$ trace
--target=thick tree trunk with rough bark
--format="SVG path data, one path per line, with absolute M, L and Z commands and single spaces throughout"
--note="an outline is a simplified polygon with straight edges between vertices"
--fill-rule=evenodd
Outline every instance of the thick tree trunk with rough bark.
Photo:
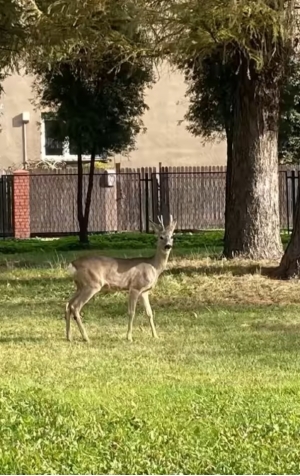
M 278 268 L 275 272 L 276 277 L 283 279 L 288 279 L 296 277 L 300 278 L 300 189 L 298 192 L 298 198 L 296 207 L 296 211 L 294 219 L 293 230 L 290 241 L 282 258 L 280 264 Z
M 244 64 L 240 67 L 238 85 L 234 105 L 231 169 L 228 177 L 226 202 L 226 217 L 224 247 L 224 255 L 228 258 L 239 256 L 254 259 L 271 259 L 278 258 L 282 252 L 282 246 L 280 238 L 278 164 L 278 123 L 279 101 L 280 94 L 278 85 L 276 81 L 267 83 L 253 71 L 250 79 L 248 66 Z

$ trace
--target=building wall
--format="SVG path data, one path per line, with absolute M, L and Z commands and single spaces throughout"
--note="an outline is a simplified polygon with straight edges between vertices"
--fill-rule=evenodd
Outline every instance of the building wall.
M 188 107 L 188 100 L 185 96 L 186 88 L 182 75 L 178 72 L 172 71 L 165 65 L 159 72 L 159 80 L 152 89 L 147 92 L 146 101 L 150 109 L 145 113 L 144 122 L 147 132 L 138 136 L 136 150 L 131 153 L 129 158 L 123 157 L 117 157 L 123 167 L 158 166 L 159 161 L 166 166 L 183 166 L 226 165 L 226 145 L 225 141 L 203 144 L 201 138 L 194 137 L 187 131 L 185 122 L 178 126 L 178 122 L 183 120 Z
M 145 113 L 144 123 L 148 131 L 137 138 L 137 149 L 131 153 L 129 157 L 119 156 L 114 157 L 114 162 L 120 162 L 122 167 L 158 166 L 159 162 L 166 166 L 179 166 L 226 165 L 226 145 L 224 141 L 217 143 L 203 145 L 200 138 L 193 137 L 186 129 L 184 124 L 178 125 L 178 121 L 183 119 L 188 106 L 188 100 L 184 97 L 186 89 L 182 75 L 178 72 L 171 72 L 165 65 L 159 72 L 159 79 L 153 88 L 147 91 L 146 101 L 150 109 Z M 30 112 L 30 123 L 26 126 L 27 132 L 27 152 L 29 161 L 41 161 L 41 152 L 40 113 L 32 103 L 34 96 L 32 89 L 33 77 L 15 74 L 4 81 L 4 93 L 0 100 L 2 109 L 0 141 L 0 170 L 8 168 L 9 166 L 18 167 L 22 166 L 24 155 L 24 147 L 21 116 L 22 112 L 26 111 Z
M 21 114 L 28 111 L 30 114 L 30 122 L 26 126 L 28 159 L 36 161 L 40 159 L 41 151 L 41 145 L 39 125 L 40 117 L 40 112 L 35 110 L 34 106 L 31 101 L 34 97 L 31 88 L 33 78 L 29 76 L 15 74 L 6 79 L 3 84 L 4 92 L 1 97 L 0 102 L 2 106 L 2 113 L 0 117 L 1 130 L 0 137 L 0 169 L 5 169 L 11 166 L 16 167 L 20 167 L 23 162 L 23 152 L 24 154 Z

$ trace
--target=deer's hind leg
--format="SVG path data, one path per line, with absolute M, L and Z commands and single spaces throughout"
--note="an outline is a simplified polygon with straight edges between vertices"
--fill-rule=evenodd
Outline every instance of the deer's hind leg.
M 140 291 L 134 289 L 130 289 L 129 293 L 128 310 L 129 318 L 128 323 L 127 340 L 131 342 L 132 340 L 133 321 L 134 321 L 136 306 L 140 293 Z
M 82 287 L 81 283 L 76 283 L 77 287 L 77 290 L 73 297 L 69 300 L 66 306 L 65 312 L 66 328 L 66 337 L 68 341 L 72 341 L 71 324 L 71 320 L 72 314 L 75 319 L 75 317 L 72 310 L 71 305 L 76 298 L 80 294 Z
M 69 302 L 69 309 L 73 316 L 78 326 L 80 332 L 84 340 L 88 343 L 89 339 L 84 326 L 81 319 L 80 312 L 84 305 L 97 293 L 101 290 L 102 285 L 93 286 L 85 285 L 80 288 Z M 67 322 L 67 331 L 68 329 L 68 320 Z

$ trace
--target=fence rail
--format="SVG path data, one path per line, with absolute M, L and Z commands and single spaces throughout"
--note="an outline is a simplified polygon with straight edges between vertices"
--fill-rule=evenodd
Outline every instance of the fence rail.
M 160 167 L 160 169 L 150 168 L 133 170 L 129 169 L 117 170 L 110 173 L 100 170 L 95 172 L 89 223 L 89 233 L 127 231 L 149 231 L 149 219 L 156 220 L 157 215 L 163 215 L 166 220 L 171 212 L 178 221 L 178 230 L 187 231 L 224 228 L 226 169 L 222 167 L 192 168 L 174 168 Z M 61 173 L 37 172 L 0 177 L 0 237 L 14 236 L 14 225 L 19 227 L 16 236 L 28 236 L 28 229 L 31 236 L 58 236 L 78 233 L 77 208 L 77 173 L 65 171 Z M 279 204 L 281 228 L 292 230 L 298 191 L 300 172 L 300 167 L 280 167 L 279 172 Z M 84 197 L 88 184 L 88 174 L 84 174 L 83 181 Z
M 99 171 L 95 174 L 89 224 L 89 233 L 115 231 L 149 231 L 149 219 L 155 219 L 158 214 L 168 217 L 170 212 L 176 217 L 180 231 L 224 228 L 226 169 L 221 167 L 216 170 L 171 169 L 162 167 L 159 171 L 152 169 L 131 170 L 127 169 L 113 173 Z M 30 218 L 32 235 L 51 235 L 74 234 L 78 232 L 77 213 L 77 174 L 65 172 L 61 174 L 35 173 L 30 174 Z M 293 218 L 297 195 L 300 170 L 279 170 L 280 223 L 282 228 L 292 229 Z M 87 173 L 84 177 L 84 193 L 87 188 L 88 178 Z
M 141 201 L 141 178 L 139 173 L 106 174 L 100 172 L 95 174 L 89 220 L 89 232 L 93 233 L 111 231 L 133 231 L 142 229 Z M 73 234 L 78 233 L 77 208 L 77 174 L 30 174 L 30 209 L 31 235 L 37 235 L 57 236 L 64 234 Z M 85 205 L 85 199 L 88 183 L 88 174 L 83 175 L 83 208 Z

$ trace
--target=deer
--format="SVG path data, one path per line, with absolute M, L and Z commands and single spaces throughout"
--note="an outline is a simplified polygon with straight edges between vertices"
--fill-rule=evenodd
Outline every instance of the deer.
M 141 300 L 148 318 L 153 338 L 158 338 L 154 323 L 152 310 L 149 300 L 149 293 L 155 286 L 159 277 L 166 268 L 170 253 L 173 246 L 174 231 L 177 223 L 170 214 L 169 224 L 165 227 L 163 221 L 163 217 L 158 217 L 158 224 L 150 220 L 150 224 L 157 238 L 156 254 L 148 258 L 141 257 L 135 258 L 117 258 L 101 256 L 86 256 L 77 258 L 69 264 L 68 269 L 78 289 L 67 303 L 65 312 L 66 330 L 66 337 L 68 341 L 72 341 L 71 330 L 71 316 L 75 320 L 84 341 L 89 342 L 88 336 L 84 327 L 80 313 L 84 305 L 106 285 L 111 289 L 124 290 L 129 291 L 128 308 L 128 321 L 127 340 L 132 342 L 132 334 L 137 302 Z

